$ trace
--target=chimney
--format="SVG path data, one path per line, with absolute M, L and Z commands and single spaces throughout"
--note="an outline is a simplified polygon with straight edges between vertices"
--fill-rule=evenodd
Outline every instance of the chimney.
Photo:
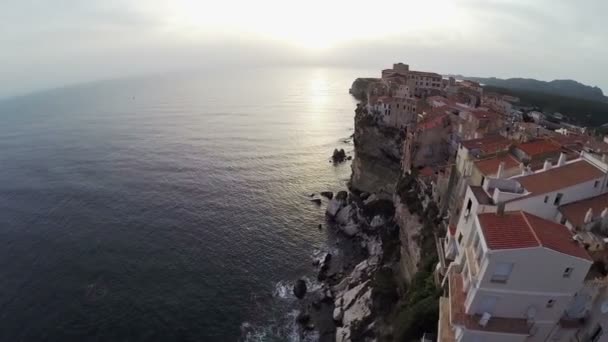
M 550 169 L 552 165 L 550 159 L 546 159 L 543 166 L 543 171 L 546 171 Z
M 496 178 L 500 178 L 499 179 L 503 178 L 505 163 L 506 162 L 502 161 L 499 164 L 498 169 L 496 174 Z
M 561 166 L 565 165 L 566 161 L 566 154 L 562 152 L 562 154 L 561 152 L 558 160 L 557 165 L 557 166 Z
M 505 203 L 503 202 L 497 204 L 497 210 L 496 214 L 499 216 L 504 216 L 505 208 Z
M 586 213 L 584 220 L 584 223 L 587 224 L 591 222 L 593 218 L 593 211 L 590 207 Z

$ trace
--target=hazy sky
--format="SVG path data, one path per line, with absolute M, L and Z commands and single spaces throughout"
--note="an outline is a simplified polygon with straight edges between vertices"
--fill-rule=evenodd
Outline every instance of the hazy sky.
M 381 70 L 395 61 L 407 61 L 414 69 L 479 76 L 530 77 L 542 79 L 570 78 L 608 90 L 608 26 L 605 22 L 608 5 L 606 0 L 557 1 L 553 0 L 412 0 L 311 0 L 301 1 L 279 0 L 138 0 L 3 0 L 0 4 L 0 97 L 73 83 L 155 72 L 225 65 L 337 65 Z

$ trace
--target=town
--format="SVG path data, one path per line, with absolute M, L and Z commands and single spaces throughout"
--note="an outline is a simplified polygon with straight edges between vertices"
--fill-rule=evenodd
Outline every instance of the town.
M 608 140 L 592 135 L 592 130 L 566 121 L 562 113 L 545 113 L 513 96 L 485 91 L 483 85 L 469 80 L 459 80 L 436 73 L 410 70 L 408 64 L 398 63 L 381 72 L 381 78 L 357 79 L 349 92 L 361 100 L 356 114 L 380 127 L 399 131 L 401 154 L 399 182 L 406 178 L 416 180 L 423 211 L 433 202 L 438 211 L 438 229 L 432 232 L 438 262 L 433 267 L 433 279 L 440 293 L 436 331 L 419 337 L 424 341 L 597 341 L 608 336 L 608 158 Z M 402 263 L 415 263 L 403 256 L 412 253 L 412 233 L 401 231 Z M 421 266 L 403 265 L 404 273 L 413 273 Z M 425 228 L 406 226 L 405 230 L 420 232 Z

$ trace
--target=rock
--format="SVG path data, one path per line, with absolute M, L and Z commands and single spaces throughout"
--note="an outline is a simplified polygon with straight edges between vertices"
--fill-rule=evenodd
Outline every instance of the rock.
M 351 237 L 356 235 L 359 231 L 359 225 L 351 221 L 347 224 L 345 226 L 341 227 L 341 229 L 346 235 Z
M 344 225 L 348 224 L 351 219 L 353 214 L 353 210 L 352 205 L 348 205 L 340 209 L 340 210 L 335 217 L 336 222 Z
M 346 201 L 348 196 L 348 192 L 346 191 L 340 191 L 336 194 L 335 198 L 339 200 Z
M 293 290 L 294 295 L 299 299 L 301 299 L 306 295 L 307 289 L 306 282 L 302 279 L 298 279 L 295 284 Z
M 344 312 L 343 312 L 341 307 L 337 306 L 336 306 L 333 312 L 333 319 L 335 322 L 339 322 L 341 324 L 343 318 Z
M 320 195 L 325 197 L 331 200 L 333 197 L 333 192 L 329 191 L 324 191 L 320 193 Z
M 374 216 L 370 224 L 370 226 L 372 229 L 376 229 L 385 224 L 385 221 L 383 217 L 379 215 L 375 215 L 377 216 Z
M 321 199 L 311 199 L 310 201 L 320 206 L 322 202 Z
M 303 311 L 304 312 L 299 313 L 296 319 L 297 322 L 302 325 L 307 325 L 310 321 L 310 316 L 307 312 Z
M 330 288 L 328 287 L 323 290 L 323 295 L 322 301 L 328 303 L 333 301 L 333 294 Z
M 339 149 L 341 150 L 335 149 L 332 155 L 332 161 L 335 163 L 339 163 L 344 162 L 344 161 L 346 158 L 346 154 L 344 150 L 345 149 Z
M 309 195 L 309 197 L 313 197 L 316 195 L 313 193 Z
M 344 200 L 340 200 L 336 198 L 333 198 L 329 203 L 326 210 L 326 214 L 332 218 L 334 218 L 340 209 L 345 205 L 345 201 Z
M 368 205 L 372 202 L 378 200 L 377 196 L 374 194 L 372 194 L 367 197 L 367 199 L 362 202 L 366 205 Z
M 317 277 L 319 281 L 324 281 L 327 277 L 327 272 L 329 271 L 331 259 L 332 259 L 332 255 L 328 252 L 323 259 L 323 260 L 320 265 L 321 265 L 319 273 Z

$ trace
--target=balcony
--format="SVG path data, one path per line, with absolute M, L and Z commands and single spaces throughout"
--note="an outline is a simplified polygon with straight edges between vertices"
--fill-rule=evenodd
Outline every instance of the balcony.
M 451 325 L 458 325 L 465 329 L 493 333 L 500 333 L 524 335 L 529 335 L 530 329 L 526 319 L 522 318 L 514 318 L 492 317 L 484 327 L 479 324 L 482 315 L 475 314 L 471 315 L 466 313 L 464 303 L 467 294 L 463 290 L 463 278 L 461 274 L 453 273 L 449 277 L 449 287 L 450 321 Z

